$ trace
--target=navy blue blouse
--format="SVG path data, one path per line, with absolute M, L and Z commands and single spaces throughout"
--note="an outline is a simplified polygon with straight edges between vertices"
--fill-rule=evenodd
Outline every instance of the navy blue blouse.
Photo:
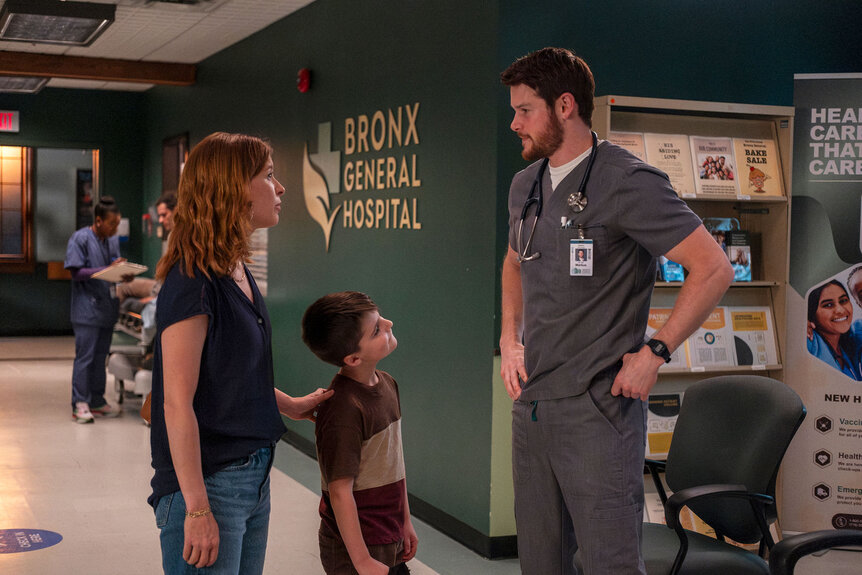
M 275 397 L 271 343 L 271 325 L 263 299 L 249 271 L 245 270 L 255 301 L 250 301 L 230 277 L 220 277 L 212 274 L 209 280 L 197 269 L 193 278 L 185 277 L 177 263 L 169 272 L 158 296 L 156 314 L 158 332 L 156 340 L 153 373 L 151 439 L 152 463 L 155 473 L 151 483 L 153 492 L 147 501 L 155 507 L 160 497 L 179 490 L 179 485 L 171 457 L 164 419 L 164 398 L 161 335 L 166 328 L 180 321 L 203 314 L 209 317 L 207 334 L 202 353 L 199 379 L 193 402 L 200 432 L 201 460 L 204 477 L 215 473 L 231 462 L 279 440 L 286 430 L 278 410 Z

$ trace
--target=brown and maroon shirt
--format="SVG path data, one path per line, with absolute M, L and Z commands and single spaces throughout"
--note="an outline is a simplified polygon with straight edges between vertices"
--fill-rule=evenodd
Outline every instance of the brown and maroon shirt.
M 354 478 L 353 495 L 356 502 L 361 530 L 366 545 L 379 545 L 397 542 L 403 538 L 405 499 L 405 473 L 401 437 L 401 415 L 397 383 L 388 373 L 377 371 L 378 385 L 370 386 L 337 374 L 329 387 L 336 393 L 319 407 L 315 431 L 318 460 L 321 472 L 322 496 L 319 509 L 322 520 L 321 530 L 340 538 L 327 487 L 331 481 L 350 477 Z

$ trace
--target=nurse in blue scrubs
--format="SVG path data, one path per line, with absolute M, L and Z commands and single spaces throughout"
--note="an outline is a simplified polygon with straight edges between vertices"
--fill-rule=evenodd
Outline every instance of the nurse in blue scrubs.
M 94 207 L 94 224 L 75 231 L 68 243 L 64 266 L 72 275 L 71 296 L 71 320 L 75 336 L 75 356 L 72 381 L 72 397 L 73 419 L 78 423 L 92 423 L 95 416 L 111 417 L 119 414 L 119 409 L 108 404 L 104 397 L 106 382 L 105 364 L 110 347 L 113 328 L 118 316 L 118 301 L 110 283 L 91 276 L 107 267 L 126 261 L 120 257 L 119 240 L 116 233 L 121 218 L 119 208 L 111 196 L 103 196 Z

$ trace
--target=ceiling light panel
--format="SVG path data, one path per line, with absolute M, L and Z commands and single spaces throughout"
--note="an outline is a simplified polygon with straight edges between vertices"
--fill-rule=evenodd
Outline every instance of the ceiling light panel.
M 5 93 L 13 93 L 34 94 L 40 91 L 45 85 L 50 78 L 37 77 L 0 76 L 0 92 Z
M 53 0 L 7 0 L 0 12 L 0 39 L 19 42 L 56 44 L 76 46 L 89 46 L 114 20 L 116 7 L 112 4 Z

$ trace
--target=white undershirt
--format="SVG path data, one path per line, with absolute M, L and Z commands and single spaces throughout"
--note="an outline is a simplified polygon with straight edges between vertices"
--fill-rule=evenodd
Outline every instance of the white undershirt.
M 583 153 L 569 162 L 558 167 L 548 166 L 549 173 L 552 185 L 552 190 L 555 190 L 559 183 L 568 175 L 583 161 L 591 154 L 592 146 Z

